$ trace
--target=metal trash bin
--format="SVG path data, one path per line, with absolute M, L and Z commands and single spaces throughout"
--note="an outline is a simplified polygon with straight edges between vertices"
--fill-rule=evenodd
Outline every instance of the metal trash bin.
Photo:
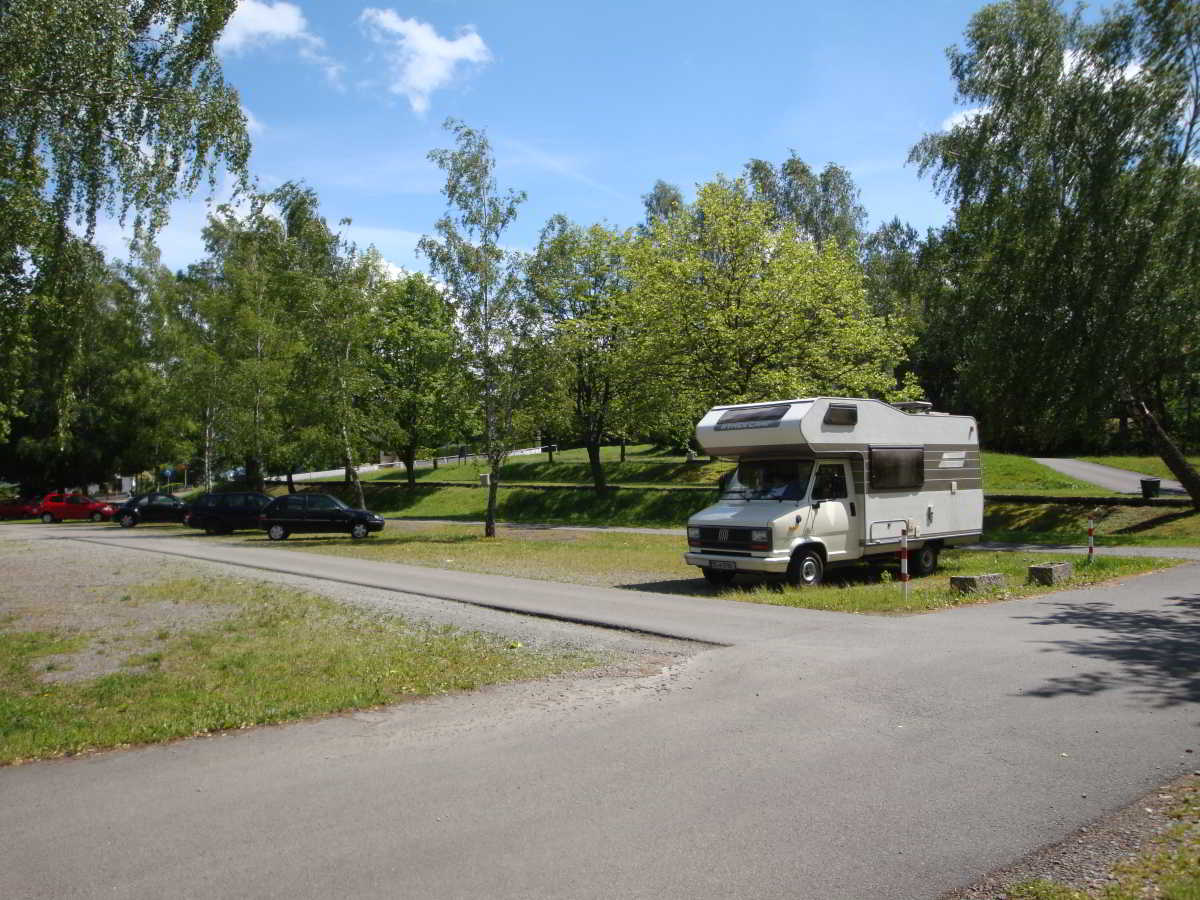
M 1141 491 L 1143 499 L 1151 499 L 1159 496 L 1161 480 L 1158 478 L 1142 478 L 1140 481 Z

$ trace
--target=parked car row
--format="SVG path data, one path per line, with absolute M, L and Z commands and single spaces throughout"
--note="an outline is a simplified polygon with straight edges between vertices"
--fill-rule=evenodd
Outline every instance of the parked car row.
M 47 523 L 73 519 L 90 519 L 97 522 L 116 521 L 122 528 L 132 528 L 143 522 L 180 522 L 210 534 L 227 533 L 241 529 L 263 529 L 270 540 L 283 540 L 295 533 L 345 533 L 358 540 L 384 528 L 384 519 L 371 511 L 352 508 L 332 495 L 311 493 L 290 494 L 272 498 L 259 492 L 205 493 L 189 504 L 167 493 L 152 492 L 132 497 L 123 503 L 117 504 L 94 500 L 81 494 L 51 493 L 40 499 L 28 498 L 0 503 L 0 518 L 39 518 Z

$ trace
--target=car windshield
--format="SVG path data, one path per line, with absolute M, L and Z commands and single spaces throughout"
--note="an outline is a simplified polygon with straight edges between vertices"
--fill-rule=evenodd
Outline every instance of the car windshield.
M 801 500 L 804 496 L 813 465 L 812 460 L 758 460 L 741 462 L 723 493 L 726 497 L 754 500 L 762 499 L 783 500 Z

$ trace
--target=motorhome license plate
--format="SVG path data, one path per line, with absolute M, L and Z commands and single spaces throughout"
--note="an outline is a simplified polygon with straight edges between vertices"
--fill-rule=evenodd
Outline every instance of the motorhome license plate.
M 736 570 L 736 563 L 732 561 L 715 560 L 709 563 L 710 567 L 714 569 L 732 570 Z

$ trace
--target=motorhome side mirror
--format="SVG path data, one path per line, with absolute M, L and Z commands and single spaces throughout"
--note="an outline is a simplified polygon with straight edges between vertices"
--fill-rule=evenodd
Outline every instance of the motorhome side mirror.
M 822 501 L 815 498 L 813 504 L 812 502 L 812 507 L 814 511 L 819 509 L 822 505 Z

